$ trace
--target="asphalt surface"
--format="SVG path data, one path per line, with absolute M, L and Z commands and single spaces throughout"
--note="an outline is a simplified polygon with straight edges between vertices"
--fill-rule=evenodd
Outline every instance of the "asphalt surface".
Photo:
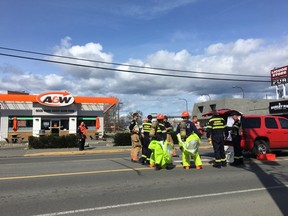
M 85 151 L 81 152 L 76 149 L 53 149 L 37 150 L 25 149 L 25 145 L 21 146 L 1 146 L 0 151 L 0 215 L 35 215 L 42 216 L 65 215 L 136 215 L 140 216 L 155 215 L 209 215 L 276 215 L 288 215 L 287 201 L 288 197 L 288 162 L 286 153 L 280 155 L 276 161 L 259 161 L 253 158 L 246 158 L 244 167 L 234 167 L 230 166 L 219 169 L 213 168 L 209 162 L 213 157 L 213 151 L 210 145 L 203 144 L 200 149 L 204 165 L 202 170 L 197 170 L 193 168 L 189 170 L 184 170 L 181 165 L 181 157 L 173 159 L 176 166 L 173 170 L 162 170 L 158 171 L 138 163 L 131 163 L 129 156 L 129 147 L 115 147 L 109 142 L 102 142 L 89 143 Z
M 43 149 L 29 149 L 27 143 L 17 144 L 12 144 L 2 143 L 0 149 L 0 158 L 16 157 L 20 157 L 25 156 L 23 157 L 48 156 L 53 156 L 76 155 L 85 155 L 89 154 L 110 153 L 125 152 L 129 152 L 131 148 L 130 146 L 114 146 L 112 138 L 106 141 L 96 140 L 90 140 L 88 139 L 85 146 L 85 150 L 80 152 L 78 148 L 65 148 Z M 200 148 L 213 148 L 208 143 L 205 138 L 201 143 Z

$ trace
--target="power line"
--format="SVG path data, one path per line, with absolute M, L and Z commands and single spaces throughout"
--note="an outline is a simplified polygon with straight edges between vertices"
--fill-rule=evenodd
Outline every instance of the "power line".
M 268 80 L 252 80 L 242 79 L 228 78 L 224 78 L 204 77 L 200 77 L 192 76 L 169 74 L 153 73 L 143 72 L 139 71 L 127 70 L 112 68 L 103 67 L 87 65 L 72 63 L 58 61 L 45 59 L 41 59 L 37 58 L 24 56 L 14 55 L 10 54 L 0 53 L 0 55 L 4 56 L 17 58 L 31 60 L 46 62 L 60 64 L 73 66 L 89 68 L 107 70 L 111 71 L 115 71 L 127 73 L 131 73 L 143 75 L 159 76 L 168 77 L 186 78 L 193 79 L 200 79 L 209 80 L 228 81 L 232 81 L 249 82 L 266 83 L 271 82 Z
M 19 52 L 33 54 L 46 56 L 53 57 L 68 59 L 74 60 L 78 60 L 82 61 L 98 63 L 105 64 L 120 66 L 125 66 L 137 68 L 155 70 L 167 71 L 176 72 L 186 73 L 199 74 L 203 74 L 221 76 L 226 76 L 251 77 L 255 77 L 270 78 L 270 76 L 257 75 L 243 74 L 220 73 L 206 72 L 193 71 L 187 70 L 171 69 L 155 67 L 140 66 L 128 64 L 124 64 L 118 63 L 108 62 L 96 60 L 87 59 L 72 57 L 59 55 L 49 54 L 41 52 L 30 51 L 26 50 L 17 49 L 4 47 L 0 47 L 0 49 L 6 50 Z

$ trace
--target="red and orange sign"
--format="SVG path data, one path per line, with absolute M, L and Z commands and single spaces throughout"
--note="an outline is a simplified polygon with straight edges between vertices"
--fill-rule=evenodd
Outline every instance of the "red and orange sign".
M 37 96 L 37 98 L 36 98 L 39 103 L 46 106 L 60 107 L 64 106 L 68 106 L 74 103 L 74 98 L 69 92 L 65 91 L 66 92 L 49 92 L 43 93 Z
M 64 92 L 58 91 L 52 91 L 50 92 L 46 92 L 39 95 L 34 95 L 12 94 L 0 94 L 0 101 L 5 101 L 26 102 L 37 102 L 44 105 L 49 106 L 67 106 L 72 104 L 73 103 L 80 104 L 78 103 L 106 104 L 117 104 L 117 98 L 113 97 L 97 97 L 79 96 L 75 96 L 73 97 L 69 92 L 63 91 Z

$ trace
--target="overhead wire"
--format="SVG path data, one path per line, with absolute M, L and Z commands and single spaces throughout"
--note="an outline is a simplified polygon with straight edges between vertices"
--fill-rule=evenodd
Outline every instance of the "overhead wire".
M 199 74 L 203 75 L 205 74 L 210 75 L 221 76 L 250 77 L 261 78 L 259 77 L 265 78 L 269 78 L 269 76 L 259 75 L 243 74 L 223 73 L 204 72 L 187 70 L 173 69 L 164 68 L 156 67 L 141 66 L 137 65 L 127 64 L 118 63 L 101 61 L 97 60 L 86 59 L 60 55 L 50 54 L 45 53 L 19 49 L 4 47 L 0 47 L 0 49 L 18 52 L 33 54 L 60 58 L 73 60 L 77 60 L 89 62 L 105 64 L 120 66 L 125 66 L 135 68 L 147 69 L 152 70 L 159 70 L 164 71 L 179 72 L 186 73 Z

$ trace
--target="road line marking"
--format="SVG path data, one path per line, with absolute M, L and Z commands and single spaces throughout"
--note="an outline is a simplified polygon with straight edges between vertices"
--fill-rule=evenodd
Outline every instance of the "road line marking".
M 182 197 L 178 197 L 163 199 L 144 201 L 130 203 L 126 203 L 113 205 L 98 207 L 83 209 L 74 210 L 59 212 L 35 215 L 33 216 L 51 216 L 64 215 L 80 213 L 97 211 L 104 210 L 114 209 L 119 208 L 137 206 L 151 204 L 166 202 L 178 201 L 190 199 L 196 199 L 208 197 L 224 196 L 236 194 L 247 193 L 255 192 L 259 191 L 272 190 L 286 188 L 288 187 L 288 185 L 281 185 L 277 186 L 268 187 L 256 188 L 242 190 L 215 193 L 206 194 L 189 196 Z
M 132 171 L 151 170 L 155 170 L 152 168 L 148 167 L 145 167 L 141 168 L 127 168 L 123 169 L 107 170 L 102 170 L 88 171 L 78 172 L 64 173 L 46 174 L 38 175 L 24 176 L 0 177 L 0 181 L 10 180 L 29 179 L 40 178 L 55 177 L 68 176 L 79 175 L 96 174 L 101 173 L 105 173 L 124 172 Z M 180 164 L 176 165 L 175 164 L 175 168 L 180 168 L 184 167 Z M 206 165 L 210 165 L 209 163 L 205 164 L 206 163 L 203 163 L 204 167 Z

